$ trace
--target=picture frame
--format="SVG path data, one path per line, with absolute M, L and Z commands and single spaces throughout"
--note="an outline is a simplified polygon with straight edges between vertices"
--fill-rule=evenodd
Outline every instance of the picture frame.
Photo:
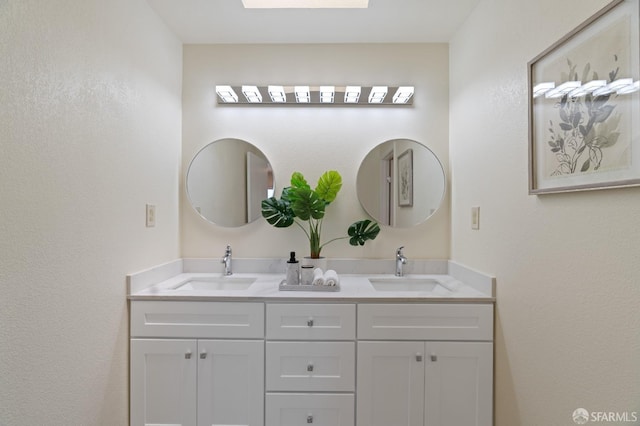
M 614 0 L 580 25 L 533 59 L 528 63 L 529 149 L 529 194 L 540 194 L 636 186 L 640 185 L 640 93 L 638 89 L 640 70 L 640 13 L 639 0 Z
M 398 205 L 401 207 L 412 207 L 413 205 L 413 149 L 406 149 L 398 158 Z

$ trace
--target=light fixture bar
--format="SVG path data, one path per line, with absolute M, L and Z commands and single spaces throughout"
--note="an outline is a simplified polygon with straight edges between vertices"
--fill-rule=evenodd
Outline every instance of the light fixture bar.
M 388 88 L 387 86 L 373 86 L 369 95 L 368 100 L 369 103 L 382 103 L 387 94 Z
M 216 92 L 219 97 L 226 103 L 238 103 L 238 97 L 232 87 L 228 85 L 217 85 L 216 88 Z
M 262 97 L 257 87 L 258 86 L 244 85 L 242 87 L 242 92 L 249 103 L 261 103 L 262 101 Z
M 414 86 L 392 86 L 382 85 L 378 86 L 342 85 L 263 85 L 244 85 L 215 85 L 216 95 L 218 105 L 294 105 L 308 105 L 343 106 L 347 105 L 364 106 L 376 106 L 411 105 L 413 102 Z
M 295 86 L 294 89 L 295 96 L 296 98 L 296 102 L 301 103 L 310 103 L 310 91 L 309 86 Z
M 361 91 L 361 86 L 346 86 L 345 91 L 344 99 L 344 103 L 358 103 Z
M 320 102 L 323 103 L 332 103 L 334 102 L 335 92 L 335 86 L 320 86 L 319 92 L 320 98 Z
M 393 97 L 393 104 L 406 104 L 414 94 L 414 86 L 400 86 L 397 90 Z
M 573 90 L 569 94 L 570 97 L 577 97 L 586 95 L 593 92 L 599 88 L 606 85 L 606 80 L 592 80 Z
M 268 85 L 268 92 L 273 103 L 285 103 L 286 101 L 286 94 L 283 86 Z

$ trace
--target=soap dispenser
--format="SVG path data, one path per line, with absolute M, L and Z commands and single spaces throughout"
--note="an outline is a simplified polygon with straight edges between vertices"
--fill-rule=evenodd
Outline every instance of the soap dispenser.
M 293 250 L 290 254 L 290 258 L 287 262 L 286 279 L 286 285 L 299 285 L 300 274 L 299 263 L 295 257 L 295 253 Z

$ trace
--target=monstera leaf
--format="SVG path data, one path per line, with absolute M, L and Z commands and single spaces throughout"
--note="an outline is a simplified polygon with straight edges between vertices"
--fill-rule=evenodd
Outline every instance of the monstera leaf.
M 350 245 L 355 246 L 360 245 L 360 246 L 364 245 L 367 240 L 371 240 L 375 239 L 380 231 L 379 225 L 377 223 L 373 223 L 368 219 L 353 223 L 348 229 L 349 241 Z
M 291 187 L 289 193 L 289 198 L 291 202 L 291 208 L 296 216 L 302 220 L 307 221 L 311 218 L 316 219 L 323 219 L 325 212 L 325 202 L 320 198 L 316 192 L 307 187 Z
M 262 216 L 266 219 L 269 224 L 279 228 L 290 227 L 294 222 L 294 213 L 291 208 L 288 196 L 285 196 L 285 192 L 283 189 L 283 195 L 279 200 L 274 197 L 267 198 L 261 202 Z
M 315 190 L 319 197 L 328 203 L 334 201 L 342 185 L 341 175 L 336 171 L 331 170 L 326 172 L 320 177 Z

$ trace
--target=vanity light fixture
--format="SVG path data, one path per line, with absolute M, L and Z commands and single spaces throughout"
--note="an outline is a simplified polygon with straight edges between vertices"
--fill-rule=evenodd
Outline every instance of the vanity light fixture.
M 309 86 L 295 86 L 294 89 L 295 97 L 297 102 L 300 103 L 309 103 L 310 101 L 310 91 Z
M 543 82 L 534 86 L 533 91 L 533 97 L 536 98 L 545 94 L 550 90 L 554 89 L 555 87 L 555 82 Z
M 393 97 L 393 104 L 407 104 L 413 95 L 414 93 L 414 86 L 400 86 L 397 90 Z
M 320 93 L 320 102 L 323 103 L 332 103 L 334 102 L 335 90 L 335 86 L 320 86 L 319 95 Z
M 323 85 L 319 86 L 311 85 L 267 85 L 263 86 L 249 85 L 218 85 L 215 87 L 218 105 L 287 106 L 323 106 L 328 107 L 351 106 L 361 107 L 370 106 L 408 106 L 413 104 L 414 86 L 407 86 L 388 85 L 382 86 L 351 86 Z
M 268 92 L 273 103 L 282 103 L 286 102 L 286 94 L 283 86 L 268 85 Z
M 238 103 L 238 97 L 232 87 L 228 85 L 221 85 L 216 87 L 216 92 L 222 101 L 226 103 Z
M 243 85 L 242 88 L 242 92 L 249 103 L 261 103 L 262 101 L 262 96 L 259 91 L 257 87 L 258 86 Z
M 629 78 L 623 78 L 614 81 L 607 85 L 600 88 L 593 92 L 593 96 L 599 96 L 606 95 L 623 90 L 627 87 L 633 85 L 633 79 Z
M 640 90 L 640 81 L 635 81 L 634 83 L 619 89 L 615 92 L 619 95 L 628 94 L 633 93 Z
M 369 103 L 382 103 L 387 94 L 388 88 L 387 86 L 373 86 L 369 95 L 368 100 Z
M 582 81 L 568 81 L 547 92 L 545 96 L 547 98 L 558 98 L 578 88 L 582 85 Z
M 589 93 L 593 93 L 597 89 L 606 85 L 606 80 L 592 80 L 569 92 L 569 97 L 576 97 L 583 96 Z
M 346 86 L 344 97 L 344 102 L 347 103 L 358 103 L 361 91 L 361 86 Z

